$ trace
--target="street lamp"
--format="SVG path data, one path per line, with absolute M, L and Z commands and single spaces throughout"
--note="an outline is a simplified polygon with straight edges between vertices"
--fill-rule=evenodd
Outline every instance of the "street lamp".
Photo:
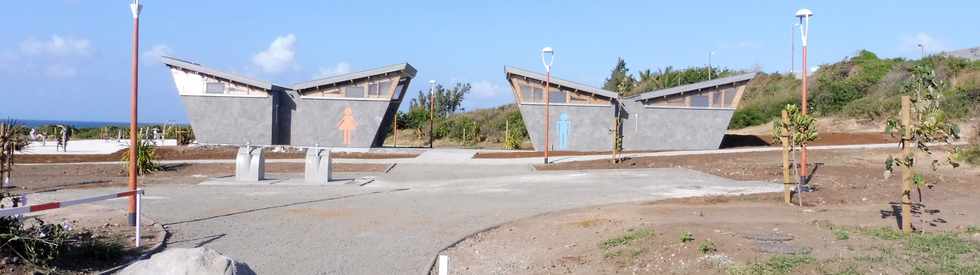
M 434 116 L 435 108 L 434 110 L 435 102 L 435 96 L 436 80 L 429 80 L 430 88 L 430 110 L 429 115 L 430 113 L 429 126 L 429 144 L 430 148 L 433 148 L 433 126 Z
M 917 44 L 917 46 L 918 48 L 919 46 L 921 53 L 921 58 L 925 58 L 925 45 L 921 43 Z
M 550 133 L 550 115 L 549 111 L 550 95 L 550 88 L 551 70 L 554 59 L 554 50 L 550 47 L 546 47 L 541 50 L 541 59 L 547 73 L 546 81 L 543 89 L 545 106 L 545 123 L 544 156 L 544 163 L 548 164 Z
M 808 90 L 808 77 L 809 71 L 807 65 L 807 52 L 809 23 L 809 19 L 813 16 L 813 12 L 805 8 L 797 11 L 795 15 L 799 20 L 802 43 L 802 69 L 801 114 L 806 115 L 808 111 L 808 98 L 807 94 Z M 807 167 L 807 152 L 806 145 L 801 146 L 801 157 L 800 170 L 801 184 L 806 182 L 808 172 Z
M 711 60 L 712 56 L 716 53 L 714 51 L 710 51 L 708 55 L 708 80 L 711 80 L 712 78 L 712 64 Z
M 128 186 L 131 192 L 137 190 L 137 157 L 138 137 L 137 128 L 138 106 L 138 63 L 139 41 L 139 15 L 142 9 L 142 5 L 139 0 L 135 0 L 130 4 L 130 8 L 133 18 L 132 54 L 131 69 L 131 110 L 130 133 L 129 159 L 128 168 L 129 172 L 128 179 Z M 135 195 L 130 197 L 128 211 L 128 221 L 130 225 L 136 226 L 136 212 L 137 204 Z

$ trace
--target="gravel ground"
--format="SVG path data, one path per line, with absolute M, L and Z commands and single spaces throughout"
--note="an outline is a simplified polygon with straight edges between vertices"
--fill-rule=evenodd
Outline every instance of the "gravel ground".
M 172 247 L 208 246 L 248 263 L 260 274 L 422 274 L 428 271 L 436 254 L 444 248 L 465 237 L 490 227 L 518 219 L 553 211 L 620 202 L 645 201 L 690 196 L 768 192 L 779 190 L 779 185 L 757 182 L 738 182 L 691 170 L 673 168 L 616 170 L 535 172 L 527 165 L 467 166 L 444 164 L 400 164 L 388 174 L 376 175 L 378 180 L 366 186 L 249 186 L 147 185 L 146 213 L 166 225 L 173 234 L 168 245 Z M 120 187 L 64 190 L 35 194 L 32 200 L 36 202 L 112 192 Z M 124 201 L 111 201 L 103 204 L 113 207 L 125 207 Z M 344 176 L 356 177 L 363 174 L 352 173 Z

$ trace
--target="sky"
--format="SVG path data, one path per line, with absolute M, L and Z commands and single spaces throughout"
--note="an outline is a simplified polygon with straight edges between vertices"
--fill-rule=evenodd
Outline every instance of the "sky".
M 712 65 L 736 69 L 786 72 L 790 68 L 795 10 L 805 7 L 813 10 L 809 40 L 809 65 L 834 63 L 865 48 L 883 57 L 919 57 L 918 43 L 925 44 L 929 53 L 980 46 L 980 20 L 975 19 L 979 1 L 477 1 L 224 1 L 146 0 L 140 19 L 140 122 L 187 122 L 186 114 L 167 68 L 159 62 L 159 56 L 168 55 L 190 60 L 208 67 L 287 85 L 314 78 L 407 62 L 419 70 L 407 94 L 412 98 L 432 80 L 448 86 L 456 82 L 472 83 L 474 89 L 464 103 L 466 109 L 493 107 L 514 101 L 504 76 L 505 65 L 544 72 L 539 53 L 544 46 L 554 47 L 556 54 L 552 72 L 555 77 L 600 87 L 619 56 L 625 59 L 632 72 L 669 66 L 677 68 L 706 65 L 709 52 L 713 52 Z M 58 1 L 8 1 L 0 11 L 0 78 L 0 118 L 96 121 L 125 121 L 129 119 L 132 18 L 127 1 L 64 0 Z M 800 66 L 798 48 L 795 65 Z M 798 30 L 795 45 L 800 46 Z

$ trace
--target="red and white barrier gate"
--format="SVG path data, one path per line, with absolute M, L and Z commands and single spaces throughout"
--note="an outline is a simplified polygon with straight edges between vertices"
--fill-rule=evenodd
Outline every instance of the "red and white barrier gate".
M 47 210 L 67 207 L 77 205 L 124 197 L 135 196 L 136 200 L 135 243 L 136 247 L 140 247 L 141 243 L 140 228 L 141 198 L 144 192 L 142 188 L 134 191 L 128 191 L 91 197 L 73 200 L 49 202 L 41 204 L 18 207 L 0 209 L 0 217 L 20 215 Z M 22 197 L 22 202 L 26 205 L 26 198 Z

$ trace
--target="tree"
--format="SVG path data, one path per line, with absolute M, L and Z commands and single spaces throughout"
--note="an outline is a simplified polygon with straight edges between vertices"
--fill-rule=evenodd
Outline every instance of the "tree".
M 449 115 L 463 110 L 462 103 L 466 96 L 470 91 L 472 87 L 469 83 L 457 83 L 451 88 L 447 88 L 441 85 L 437 85 L 434 90 L 435 110 L 435 114 L 441 117 L 445 117 Z M 430 99 L 433 93 L 420 90 L 418 96 L 410 101 L 410 109 L 419 109 L 430 110 Z
M 773 123 L 772 136 L 777 141 L 781 142 L 780 138 L 785 136 L 788 140 L 789 153 L 792 157 L 791 165 L 796 162 L 796 156 L 798 149 L 804 147 L 818 138 L 818 133 L 816 127 L 815 118 L 807 114 L 803 114 L 798 106 L 794 104 L 787 104 L 784 108 L 788 118 L 785 124 L 782 120 L 778 120 Z M 799 197 L 799 192 L 802 191 L 802 184 L 809 180 L 798 177 L 797 191 L 799 204 L 802 206 L 802 197 Z M 799 169 L 792 169 L 797 172 L 799 176 Z M 786 195 L 787 201 L 790 196 Z
M 935 158 L 929 146 L 933 143 L 944 143 L 951 146 L 953 141 L 958 139 L 959 130 L 956 124 L 950 121 L 941 106 L 943 99 L 943 82 L 936 79 L 935 71 L 929 65 L 916 65 L 910 70 L 911 76 L 905 83 L 902 90 L 909 96 L 903 96 L 901 119 L 893 117 L 886 122 L 886 132 L 892 133 L 896 128 L 902 135 L 899 144 L 903 150 L 903 156 L 896 158 L 890 155 L 885 162 L 886 178 L 892 174 L 894 166 L 901 166 L 903 170 L 902 181 L 902 230 L 907 233 L 912 232 L 911 219 L 911 198 L 913 185 L 918 191 L 920 204 L 922 200 L 921 186 L 933 187 L 934 183 L 927 183 L 923 175 L 915 172 L 916 156 L 924 154 L 930 160 L 930 168 L 935 171 L 939 165 L 946 164 L 956 168 L 959 164 L 953 160 L 959 149 L 955 146 L 946 153 L 943 162 Z
M 636 81 L 629 73 L 625 60 L 620 57 L 611 72 L 610 77 L 606 79 L 602 89 L 613 91 L 618 91 L 621 95 L 627 91 L 632 90 L 635 85 Z

